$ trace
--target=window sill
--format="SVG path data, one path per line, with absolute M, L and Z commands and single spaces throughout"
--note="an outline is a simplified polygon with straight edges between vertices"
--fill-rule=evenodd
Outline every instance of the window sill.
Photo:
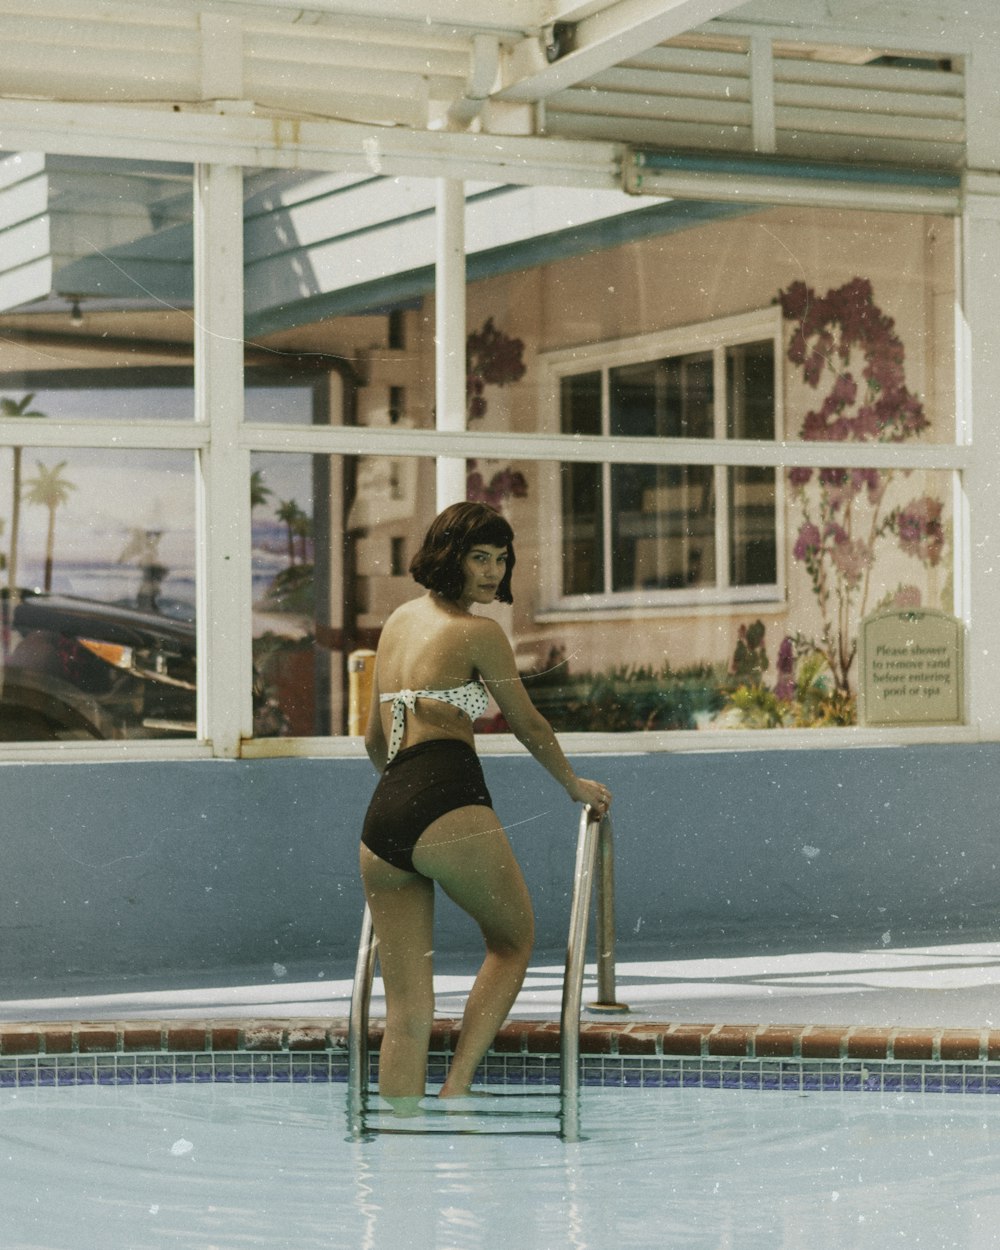
M 932 725 L 926 726 L 805 729 L 672 731 L 656 733 L 559 733 L 559 740 L 568 756 L 623 756 L 688 753 L 729 753 L 815 749 L 839 750 L 1000 741 L 1000 735 L 984 735 L 978 725 Z M 0 766 L 34 764 L 192 761 L 216 758 L 207 742 L 33 742 L 4 744 L 0 749 Z M 363 737 L 357 736 L 331 738 L 280 738 L 245 741 L 241 759 L 315 758 L 367 760 Z M 476 749 L 484 758 L 527 755 L 526 749 L 510 733 L 476 735 Z
M 207 741 L 185 739 L 163 740 L 146 739 L 129 741 L 107 740 L 29 741 L 0 744 L 0 766 L 8 764 L 19 766 L 27 764 L 81 763 L 109 763 L 131 761 L 184 761 L 214 758 L 211 746 Z
M 559 733 L 559 740 L 568 756 L 697 753 L 732 753 L 756 751 L 819 749 L 833 750 L 885 748 L 930 744 L 972 743 L 986 741 L 978 727 L 970 725 L 929 725 L 898 727 L 857 727 L 804 729 L 671 731 L 656 733 Z M 477 735 L 476 748 L 483 757 L 523 754 L 525 750 L 511 734 Z

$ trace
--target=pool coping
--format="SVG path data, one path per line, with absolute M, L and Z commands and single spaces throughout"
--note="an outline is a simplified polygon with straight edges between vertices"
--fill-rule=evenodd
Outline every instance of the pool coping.
M 665 1056 L 745 1060 L 772 1059 L 941 1063 L 988 1063 L 1000 1061 L 1000 1029 L 881 1027 L 857 1025 L 719 1024 L 585 1021 L 580 1026 L 580 1056 Z M 116 1054 L 198 1054 L 280 1052 L 347 1052 L 348 1020 L 343 1017 L 324 1017 L 231 1019 L 206 1017 L 202 1020 L 168 1020 L 32 1022 L 0 1025 L 0 1057 Z M 553 1020 L 511 1020 L 501 1028 L 490 1051 L 498 1055 L 558 1055 L 560 1047 L 560 1025 Z M 452 1054 L 461 1024 L 457 1019 L 436 1020 L 429 1049 L 436 1054 Z M 375 1051 L 381 1042 L 382 1022 L 371 1021 L 368 1046 Z

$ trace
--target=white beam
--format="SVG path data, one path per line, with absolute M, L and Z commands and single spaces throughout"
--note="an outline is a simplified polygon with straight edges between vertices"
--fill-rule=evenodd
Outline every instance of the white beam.
M 466 424 L 466 377 L 465 356 L 466 320 L 465 188 L 463 182 L 441 179 L 438 185 L 436 221 L 436 248 L 437 252 L 435 284 L 436 334 L 435 346 L 436 372 L 436 429 L 448 432 L 463 431 Z M 437 509 L 465 500 L 466 474 L 464 459 L 442 458 L 437 463 L 436 481 Z
M 994 417 L 1000 403 L 1000 355 L 995 351 L 1000 261 L 1000 174 L 967 174 L 965 204 L 962 224 L 963 266 L 959 316 L 961 359 L 965 361 L 966 375 L 958 381 L 963 390 L 960 429 L 974 455 L 962 481 L 964 496 L 956 516 L 956 541 L 959 577 L 956 587 L 956 612 L 975 628 L 975 645 L 968 648 L 966 663 L 968 721 L 990 739 L 1000 735 L 1000 704 L 994 693 L 1000 680 L 1000 648 L 994 623 L 1000 614 L 1000 521 L 996 505 L 1000 460 L 1000 425 Z
M 773 67 L 773 46 L 769 35 L 761 35 L 752 39 L 750 44 L 751 66 L 751 97 L 753 140 L 754 150 L 759 153 L 774 153 L 777 149 Z
M 574 49 L 549 65 L 537 54 L 538 40 L 530 39 L 514 49 L 508 64 L 508 78 L 495 96 L 500 100 L 528 102 L 537 101 L 574 85 L 616 64 L 738 7 L 745 0 L 620 0 L 575 24 Z
M 363 20 L 378 25 L 386 24 L 396 26 L 411 24 L 425 30 L 429 28 L 486 31 L 513 34 L 541 27 L 546 7 L 542 0 L 506 0 L 502 6 L 471 6 L 464 0 L 172 0 L 171 8 L 255 16 L 266 15 L 269 20 L 286 20 L 303 26 L 325 21 Z M 129 0 L 129 7 L 137 9 L 162 9 L 162 0 Z M 76 6 L 90 13 L 94 7 L 92 2 Z M 61 0 L 61 8 L 73 8 L 73 0 Z
M 614 143 L 440 131 L 431 132 L 339 122 L 305 121 L 298 118 L 260 116 L 175 106 L 133 107 L 104 104 L 68 104 L 0 99 L 0 150 L 228 164 L 249 167 L 452 178 L 513 184 L 619 188 L 623 145 Z
M 967 164 L 970 169 L 983 170 L 1000 170 L 1000 95 L 996 88 L 996 67 L 997 43 L 982 49 L 975 48 L 966 59 L 966 86 Z

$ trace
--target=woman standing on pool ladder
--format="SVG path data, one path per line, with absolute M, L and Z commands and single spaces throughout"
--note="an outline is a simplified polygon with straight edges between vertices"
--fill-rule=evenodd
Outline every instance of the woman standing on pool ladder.
M 360 853 L 362 880 L 373 920 L 386 998 L 386 1022 L 379 1063 L 381 1095 L 403 1111 L 424 1095 L 428 1049 L 433 1018 L 432 939 L 435 882 L 480 925 L 487 951 L 467 1001 L 459 1038 L 440 1097 L 465 1096 L 480 1062 L 514 1002 L 525 975 L 533 943 L 533 911 L 522 873 L 493 808 L 474 746 L 473 721 L 487 709 L 489 691 L 516 737 L 567 791 L 571 799 L 604 816 L 612 798 L 604 785 L 577 777 L 544 717 L 534 708 L 518 674 L 512 648 L 496 621 L 470 612 L 473 605 L 513 601 L 510 586 L 515 561 L 512 528 L 495 510 L 479 503 L 458 503 L 442 511 L 431 525 L 409 571 L 428 592 L 396 609 L 385 624 L 377 651 L 366 749 L 381 775 L 366 816 Z

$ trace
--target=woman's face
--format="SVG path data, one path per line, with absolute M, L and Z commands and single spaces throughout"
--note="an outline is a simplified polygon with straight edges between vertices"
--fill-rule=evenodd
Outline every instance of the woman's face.
M 475 544 L 463 558 L 461 564 L 464 581 L 463 590 L 459 600 L 462 606 L 468 608 L 472 603 L 487 604 L 494 600 L 499 586 L 505 574 L 508 560 L 507 546 L 498 547 L 487 544 Z

